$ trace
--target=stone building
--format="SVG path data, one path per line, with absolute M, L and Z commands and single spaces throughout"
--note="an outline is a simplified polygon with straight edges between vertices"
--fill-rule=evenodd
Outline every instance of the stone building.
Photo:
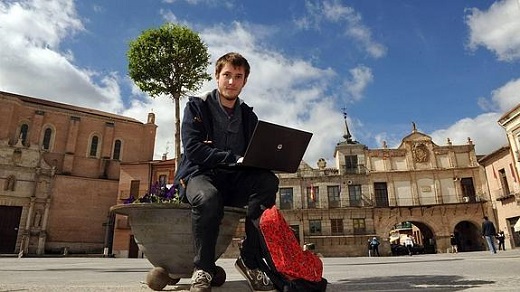
M 497 222 L 497 228 L 503 231 L 506 235 L 506 248 L 520 246 L 520 178 L 519 174 L 520 164 L 520 103 L 509 111 L 503 114 L 497 122 L 503 127 L 508 141 L 508 144 L 487 155 L 479 160 L 481 164 L 485 167 L 488 181 L 493 208 L 496 212 Z
M 147 124 L 131 118 L 90 109 L 4 92 L 0 92 L 0 199 L 0 253 L 20 253 L 41 255 L 45 253 L 101 253 L 105 245 L 109 208 L 117 201 L 121 163 L 135 161 L 149 161 L 153 158 L 156 129 L 154 114 L 149 114 Z
M 520 184 L 517 170 L 513 161 L 513 157 L 510 146 L 504 146 L 478 160 L 485 168 L 491 198 L 490 202 L 495 212 L 496 219 L 495 224 L 497 229 L 503 231 L 506 237 L 505 244 L 506 249 L 520 246 L 520 237 L 518 231 L 520 231 L 520 226 L 516 232 L 514 226 L 520 223 Z
M 493 214 L 484 170 L 478 163 L 473 143 L 469 138 L 467 145 L 453 145 L 448 138 L 446 145 L 435 145 L 430 137 L 418 131 L 414 123 L 411 134 L 403 138 L 400 146 L 393 150 L 385 145 L 378 149 L 371 149 L 352 139 L 347 126 L 345 140 L 337 144 L 335 152 L 335 167 L 327 168 L 325 160 L 319 159 L 316 169 L 303 162 L 295 174 L 280 174 L 280 187 L 277 202 L 302 244 L 314 243 L 315 251 L 326 256 L 367 256 L 367 241 L 375 236 L 381 239 L 380 253 L 388 255 L 391 251 L 389 239 L 391 233 L 404 225 L 412 225 L 408 232 L 413 232 L 416 242 L 424 246 L 426 253 L 446 252 L 450 245 L 449 238 L 451 233 L 455 233 L 459 239 L 461 251 L 483 250 L 484 246 L 480 234 L 480 226 L 483 216 Z

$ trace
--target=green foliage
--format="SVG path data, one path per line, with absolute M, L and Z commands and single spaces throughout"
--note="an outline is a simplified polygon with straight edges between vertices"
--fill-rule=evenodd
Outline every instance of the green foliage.
M 207 47 L 201 40 L 197 33 L 184 26 L 168 23 L 158 28 L 146 30 L 136 39 L 130 42 L 127 54 L 129 65 L 129 75 L 141 90 L 148 93 L 153 97 L 163 94 L 170 95 L 174 100 L 182 97 L 186 92 L 198 90 L 206 80 L 210 81 L 211 77 L 206 71 L 209 64 L 209 55 L 207 51 Z

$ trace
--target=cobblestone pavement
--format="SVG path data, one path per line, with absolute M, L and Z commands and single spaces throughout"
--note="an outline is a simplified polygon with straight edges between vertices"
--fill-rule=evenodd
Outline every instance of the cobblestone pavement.
M 411 290 L 432 291 L 520 291 L 520 249 L 501 251 L 494 255 L 487 252 L 471 252 L 467 253 L 388 257 L 323 258 L 324 266 L 324 277 L 330 282 L 327 291 L 402 291 Z M 145 278 L 152 265 L 145 259 L 100 258 L 86 257 L 53 257 L 30 258 L 0 257 L 0 292 L 16 291 L 152 291 L 145 283 Z M 243 292 L 249 291 L 247 283 L 233 267 L 234 259 L 219 259 L 217 264 L 224 268 L 227 274 L 227 280 L 223 286 L 213 289 L 214 292 Z M 177 285 L 167 286 L 163 291 L 188 291 L 190 279 L 182 279 Z

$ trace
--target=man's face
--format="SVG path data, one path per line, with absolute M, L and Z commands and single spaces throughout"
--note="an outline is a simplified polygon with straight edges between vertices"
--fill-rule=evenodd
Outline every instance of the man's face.
M 218 88 L 219 94 L 220 92 L 220 97 L 230 101 L 236 100 L 247 81 L 247 79 L 245 76 L 245 69 L 242 67 L 235 67 L 230 64 L 226 64 L 218 75 L 215 76 L 217 80 Z

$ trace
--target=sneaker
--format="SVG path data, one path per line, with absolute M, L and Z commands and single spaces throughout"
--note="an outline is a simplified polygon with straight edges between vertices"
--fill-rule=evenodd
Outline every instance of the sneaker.
M 192 283 L 190 288 L 190 292 L 211 292 L 211 284 L 212 278 L 211 274 L 205 271 L 196 269 L 193 273 L 192 278 Z
M 265 291 L 275 292 L 277 291 L 274 287 L 271 281 L 265 273 L 259 269 L 251 269 L 247 268 L 240 256 L 235 263 L 235 267 L 246 279 L 253 292 L 267 292 Z

